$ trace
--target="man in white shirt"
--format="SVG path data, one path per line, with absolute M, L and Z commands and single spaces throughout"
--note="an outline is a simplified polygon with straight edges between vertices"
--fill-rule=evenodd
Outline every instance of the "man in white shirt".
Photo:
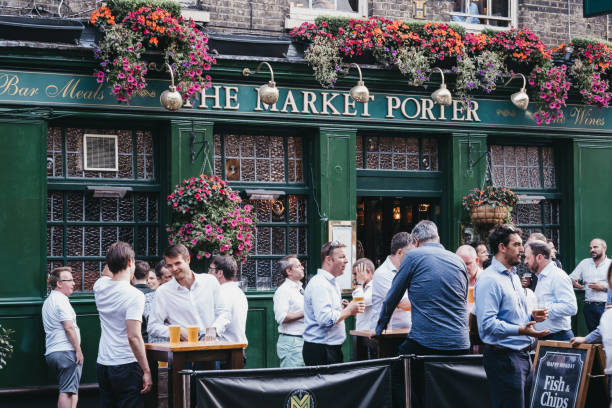
M 608 284 L 607 281 L 607 273 L 611 261 L 606 256 L 607 245 L 603 239 L 595 238 L 590 243 L 590 250 L 591 258 L 584 259 L 577 265 L 573 272 L 569 275 L 572 280 L 574 287 L 585 290 L 585 303 L 583 311 L 589 333 L 599 325 L 600 318 L 604 311 L 607 299 Z M 579 281 L 583 281 L 582 285 Z
M 304 268 L 296 255 L 289 255 L 279 260 L 279 270 L 286 278 L 282 285 L 278 287 L 274 295 L 273 300 L 275 320 L 277 321 L 279 335 L 277 345 L 277 354 L 280 360 L 280 367 L 300 367 L 305 365 L 302 354 L 303 344 L 303 340 L 302 336 L 304 329 L 304 292 L 302 286 L 302 280 L 304 277 Z
M 372 289 L 372 308 L 370 324 L 370 329 L 374 330 L 377 325 L 382 305 L 391 286 L 394 278 L 407 252 L 414 248 L 412 238 L 408 232 L 399 232 L 392 237 L 391 244 L 391 254 L 386 258 L 385 262 L 376 269 L 373 276 Z M 391 317 L 387 329 L 411 328 L 411 307 L 407 292 L 406 292 Z
M 214 327 L 217 333 L 221 332 L 231 318 L 231 312 L 220 296 L 220 284 L 211 274 L 196 274 L 190 268 L 190 257 L 188 249 L 183 244 L 177 244 L 167 248 L 164 252 L 164 259 L 167 269 L 172 273 L 173 279 L 159 287 L 156 292 L 148 322 L 148 333 L 151 338 L 169 338 L 168 328 L 165 324 L 181 326 L 180 336 L 182 341 L 187 341 L 187 327 L 199 326 L 199 337 L 202 338 L 206 332 L 206 328 Z
M 80 345 L 80 332 L 76 322 L 76 314 L 69 302 L 68 298 L 74 291 L 74 282 L 71 267 L 60 267 L 52 270 L 49 276 L 49 284 L 52 290 L 42 306 L 42 317 L 46 338 L 46 347 L 45 358 L 49 366 L 54 369 L 58 377 L 59 387 L 58 408 L 76 408 L 78 399 L 78 391 L 83 365 L 83 356 Z
M 109 247 L 106 257 L 106 263 L 113 277 L 103 276 L 94 283 L 95 302 L 99 313 L 101 328 L 101 334 L 97 362 L 97 375 L 100 388 L 100 405 L 104 407 L 142 407 L 144 403 L 142 394 L 151 390 L 152 382 L 141 331 L 141 323 L 144 307 L 145 297 L 142 292 L 130 285 L 134 273 L 135 265 L 134 252 L 130 245 L 124 242 L 116 242 Z
M 577 313 L 577 304 L 571 280 L 567 274 L 556 266 L 552 260 L 550 248 L 545 241 L 533 241 L 526 244 L 525 249 L 525 263 L 533 273 L 538 274 L 538 284 L 535 289 L 535 295 L 538 301 L 538 309 L 545 308 L 548 313 L 547 319 L 534 325 L 537 331 L 549 330 L 551 332 L 541 339 L 545 340 L 568 341 L 574 337 L 571 327 L 571 317 Z
M 216 334 L 222 340 L 234 343 L 239 343 L 248 344 L 246 333 L 246 324 L 248 308 L 248 302 L 244 293 L 240 288 L 235 280 L 235 277 L 238 269 L 236 261 L 230 256 L 225 256 L 215 255 L 209 267 L 209 273 L 217 279 L 220 285 L 220 296 L 225 304 L 230 308 L 230 320 L 221 320 L 221 324 Z
M 342 302 L 341 291 L 335 279 L 342 275 L 348 261 L 344 251 L 345 245 L 337 241 L 332 241 L 323 245 L 321 249 L 321 259 L 322 265 L 317 274 L 309 282 L 304 293 L 304 320 L 305 324 L 303 354 L 305 364 L 309 366 L 339 363 L 343 362 L 343 354 L 341 348 L 346 338 L 344 320 L 348 317 L 364 311 L 365 306 L 363 301 Z
M 353 279 L 357 286 L 361 286 L 364 295 L 365 311 L 356 315 L 355 317 L 356 321 L 356 330 L 362 330 L 367 331 L 369 330 L 373 312 L 372 303 L 372 281 L 375 268 L 373 262 L 367 258 L 360 258 L 354 263 L 352 271 L 353 271 Z

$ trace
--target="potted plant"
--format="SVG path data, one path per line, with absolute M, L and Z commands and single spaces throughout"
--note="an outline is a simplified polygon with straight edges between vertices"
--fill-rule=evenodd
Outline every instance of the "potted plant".
M 170 245 L 181 243 L 188 247 L 197 260 L 210 258 L 213 254 L 231 255 L 240 261 L 245 262 L 253 246 L 254 240 L 255 219 L 251 206 L 247 205 L 242 206 L 240 196 L 230 188 L 227 182 L 216 176 L 210 177 L 203 174 L 198 177 L 191 177 L 175 187 L 174 191 L 167 197 L 167 202 L 171 212 L 172 223 L 167 228 Z
M 470 213 L 470 218 L 474 223 L 487 224 L 494 224 L 503 222 L 508 220 L 513 207 L 518 203 L 518 196 L 507 187 L 500 187 L 488 186 L 483 189 L 476 188 L 472 190 L 463 198 L 462 203 L 463 207 Z
M 4 328 L 0 324 L 0 369 L 3 369 L 6 365 L 8 360 L 12 354 L 13 350 L 13 346 L 11 343 L 11 338 L 14 332 L 13 330 Z

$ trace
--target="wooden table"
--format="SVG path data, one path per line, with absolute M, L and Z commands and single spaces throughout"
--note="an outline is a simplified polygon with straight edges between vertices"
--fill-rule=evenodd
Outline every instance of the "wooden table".
M 162 343 L 146 343 L 145 346 L 149 367 L 151 371 L 153 386 L 152 390 L 146 396 L 146 407 L 157 407 L 158 395 L 158 361 L 168 362 L 168 399 L 170 407 L 182 408 L 182 380 L 179 372 L 186 368 L 186 362 L 199 362 L 202 369 L 214 369 L 215 361 L 227 361 L 231 369 L 242 369 L 244 364 L 243 351 L 247 345 L 222 341 L 206 342 L 200 341 L 195 343 L 183 342 L 178 344 Z
M 376 357 L 378 358 L 393 357 L 398 355 L 398 347 L 405 340 L 407 333 L 409 333 L 410 329 L 394 329 L 385 331 L 381 335 L 370 338 L 370 331 L 352 330 L 349 332 L 353 337 L 353 342 L 355 351 L 355 358 L 359 361 L 368 359 L 368 349 L 376 350 Z

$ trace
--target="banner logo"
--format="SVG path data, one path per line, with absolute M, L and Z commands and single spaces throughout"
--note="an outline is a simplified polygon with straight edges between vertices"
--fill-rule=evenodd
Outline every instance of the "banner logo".
M 285 408 L 316 408 L 316 403 L 315 398 L 313 393 L 308 390 L 302 389 L 298 389 L 291 392 L 288 397 L 286 401 Z

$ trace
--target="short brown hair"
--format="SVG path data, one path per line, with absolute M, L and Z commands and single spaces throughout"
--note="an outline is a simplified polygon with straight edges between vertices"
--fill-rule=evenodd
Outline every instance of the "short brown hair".
M 296 254 L 291 254 L 281 258 L 278 262 L 278 268 L 280 273 L 283 277 L 287 277 L 287 269 L 291 269 L 292 265 L 290 261 L 294 258 L 298 259 Z
M 140 280 L 145 279 L 150 269 L 150 265 L 145 261 L 141 260 L 137 260 L 136 262 L 134 274 L 134 278 L 138 280 Z
M 106 263 L 110 271 L 115 274 L 122 270 L 126 269 L 130 260 L 134 261 L 135 254 L 130 244 L 125 242 L 119 241 L 114 243 L 108 248 L 106 256 Z
M 184 261 L 188 261 L 186 260 L 191 257 L 188 249 L 184 245 L 179 243 L 168 247 L 165 250 L 163 254 L 164 258 L 175 258 L 179 256 L 181 256 Z
M 237 264 L 234 258 L 228 255 L 223 256 L 221 255 L 215 255 L 213 258 L 212 263 L 214 263 L 217 269 L 222 271 L 225 279 L 228 280 L 234 280 L 238 269 Z
M 334 249 L 347 247 L 347 246 L 336 240 L 334 240 L 324 244 L 321 248 L 321 263 L 323 263 L 325 258 L 325 257 L 330 255 Z
M 63 267 L 58 267 L 53 269 L 50 273 L 49 275 L 48 282 L 50 286 L 52 289 L 56 289 L 57 285 L 57 282 L 60 281 L 61 276 L 61 272 L 66 271 L 71 273 L 72 275 L 72 268 L 68 266 L 61 266 Z

